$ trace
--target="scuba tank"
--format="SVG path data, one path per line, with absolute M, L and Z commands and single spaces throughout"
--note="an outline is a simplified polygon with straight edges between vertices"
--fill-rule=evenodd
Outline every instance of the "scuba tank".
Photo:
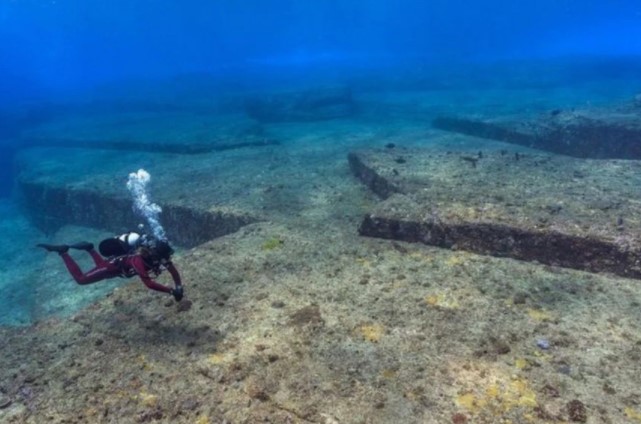
M 146 236 L 135 232 L 128 232 L 117 236 L 108 238 L 100 242 L 99 247 L 99 251 L 103 257 L 114 257 L 127 255 L 135 251 L 143 242 L 146 238 Z

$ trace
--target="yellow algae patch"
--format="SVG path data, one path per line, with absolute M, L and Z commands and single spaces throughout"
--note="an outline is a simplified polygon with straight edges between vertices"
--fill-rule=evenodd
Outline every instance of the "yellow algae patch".
M 531 308 L 527 310 L 527 312 L 528 316 L 533 320 L 541 322 L 550 320 L 553 318 L 552 314 L 547 311 L 540 309 L 535 309 Z
M 207 415 L 203 415 L 196 419 L 195 424 L 210 424 L 210 420 L 208 416 Z
M 396 373 L 396 371 L 391 369 L 386 369 L 382 371 L 381 375 L 383 378 L 390 379 L 395 377 Z
M 355 262 L 365 267 L 370 267 L 371 263 L 370 260 L 369 260 L 365 258 L 357 258 L 356 257 Z
M 531 407 L 533 408 L 537 406 L 536 395 L 534 391 L 530 389 L 528 384 L 525 379 L 519 378 L 514 378 L 510 383 L 511 392 L 515 395 L 515 401 L 517 405 Z
M 464 264 L 466 259 L 467 255 L 461 253 L 459 254 L 453 255 L 448 258 L 445 262 L 445 265 L 452 267 Z
M 438 304 L 439 298 L 437 295 L 430 295 L 425 297 L 425 301 L 428 305 L 432 306 L 436 306 Z
M 364 325 L 358 328 L 359 333 L 365 340 L 376 343 L 380 340 L 384 332 L 383 326 L 376 324 L 371 325 Z
M 139 398 L 141 404 L 147 407 L 155 407 L 158 403 L 158 398 L 156 395 L 145 392 L 141 392 L 138 397 L 138 400 Z
M 278 238 L 274 237 L 267 240 L 263 242 L 262 248 L 263 250 L 270 251 L 281 247 L 284 243 L 284 241 Z
M 625 415 L 630 419 L 635 420 L 641 422 L 641 412 L 629 407 L 626 407 L 624 410 Z
M 479 209 L 474 207 L 468 206 L 461 203 L 455 202 L 450 205 L 449 212 L 446 216 L 450 218 L 456 218 L 462 220 L 475 220 L 480 218 L 481 214 Z
M 458 301 L 455 296 L 450 293 L 441 293 L 439 294 L 432 294 L 425 297 L 425 303 L 430 306 L 434 307 L 438 307 L 448 309 L 457 309 L 461 307 Z
M 144 370 L 149 371 L 149 370 L 153 369 L 153 365 L 149 362 L 147 360 L 145 355 L 143 354 L 142 354 L 137 358 L 143 369 Z
M 419 251 L 414 251 L 409 254 L 409 257 L 415 259 L 422 259 L 431 260 L 432 258 L 427 255 L 426 254 Z
M 528 382 L 523 378 L 511 376 L 505 371 L 482 364 L 478 364 L 473 368 L 465 365 L 462 369 L 453 370 L 457 374 L 456 383 L 460 391 L 452 398 L 458 407 L 466 410 L 470 415 L 479 417 L 490 422 L 504 422 L 500 419 L 524 419 L 533 412 L 538 405 L 535 392 L 531 389 Z
M 437 261 L 435 257 L 430 255 L 429 253 L 419 251 L 408 253 L 408 257 L 415 261 L 419 261 L 424 263 L 430 265 L 434 264 Z
M 93 417 L 99 414 L 99 411 L 94 407 L 90 407 L 84 410 L 86 411 L 84 412 L 85 416 L 89 417 Z
M 207 360 L 210 364 L 217 365 L 222 364 L 226 359 L 224 354 L 220 353 L 215 353 L 208 356 Z
M 466 394 L 459 395 L 456 399 L 456 404 L 460 407 L 465 409 L 472 414 L 476 414 L 486 405 L 487 401 L 478 397 L 471 393 L 464 393 Z
M 499 396 L 500 392 L 499 386 L 496 384 L 490 384 L 486 389 L 486 395 L 491 398 L 496 398 Z
M 544 353 L 540 351 L 533 351 L 532 354 L 538 358 L 548 361 L 552 358 L 552 355 Z
M 530 364 L 528 360 L 524 358 L 517 358 L 515 361 L 515 367 L 519 369 L 520 370 L 522 370 L 530 367 Z

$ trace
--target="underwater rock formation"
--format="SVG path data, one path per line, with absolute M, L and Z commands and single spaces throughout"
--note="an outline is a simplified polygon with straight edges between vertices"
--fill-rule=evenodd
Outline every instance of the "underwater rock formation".
M 636 240 L 641 209 L 634 200 L 641 164 L 628 161 L 588 161 L 556 156 L 512 154 L 505 151 L 478 154 L 473 165 L 464 154 L 434 150 L 388 150 L 353 151 L 348 157 L 351 169 L 357 177 L 384 200 L 365 216 L 359 228 L 360 235 L 420 243 L 496 256 L 506 257 L 595 272 L 603 271 L 634 278 L 641 278 L 641 248 Z
M 140 220 L 131 207 L 131 199 L 124 197 L 118 197 L 96 190 L 76 189 L 69 187 L 50 185 L 22 180 L 20 186 L 23 203 L 33 222 L 44 231 L 50 232 L 64 225 L 70 224 L 107 229 L 115 232 L 132 230 L 132 224 Z M 162 203 L 162 221 L 170 240 L 183 247 L 192 247 L 213 239 L 236 231 L 243 226 L 258 220 L 249 215 L 212 210 L 205 210 L 178 204 Z
M 568 110 L 554 110 L 535 119 L 525 116 L 512 116 L 486 120 L 469 117 L 442 116 L 433 120 L 433 126 L 439 129 L 506 142 L 565 155 L 583 158 L 606 159 L 641 159 L 641 111 L 638 106 L 640 100 L 636 99 L 634 103 L 617 108 L 603 109 Z

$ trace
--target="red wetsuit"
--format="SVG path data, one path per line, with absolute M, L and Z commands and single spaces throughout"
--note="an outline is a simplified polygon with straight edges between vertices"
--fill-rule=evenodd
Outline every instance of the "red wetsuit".
M 82 285 L 94 283 L 105 279 L 109 279 L 117 277 L 131 277 L 137 274 L 147 287 L 153 290 L 167 293 L 171 293 L 171 288 L 158 283 L 150 277 L 148 271 L 150 268 L 145 262 L 142 256 L 134 254 L 107 260 L 100 255 L 97 251 L 92 249 L 88 252 L 92 257 L 96 266 L 84 274 L 78 265 L 67 252 L 61 254 L 65 264 L 68 270 L 77 283 Z M 170 273 L 176 286 L 182 285 L 181 279 L 177 270 L 171 262 L 167 262 L 164 266 Z

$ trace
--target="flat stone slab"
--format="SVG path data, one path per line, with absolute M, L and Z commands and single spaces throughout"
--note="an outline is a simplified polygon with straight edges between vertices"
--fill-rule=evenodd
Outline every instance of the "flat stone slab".
M 125 111 L 121 112 L 90 110 L 65 114 L 22 132 L 16 161 L 19 172 L 18 181 L 22 201 L 33 222 L 48 233 L 68 224 L 86 226 L 117 232 L 132 230 L 145 219 L 133 213 L 131 198 L 125 186 L 129 174 L 143 168 L 152 174 L 151 199 L 162 207 L 161 221 L 171 241 L 186 248 L 238 230 L 243 226 L 261 219 L 256 197 L 237 195 L 247 191 L 250 178 L 236 175 L 239 163 L 252 164 L 259 151 L 278 143 L 267 137 L 263 128 L 242 114 L 214 115 L 205 112 L 183 111 Z
M 38 226 L 45 230 L 51 230 L 67 224 L 71 224 L 111 230 L 117 233 L 136 230 L 136 223 L 145 223 L 144 219 L 134 214 L 130 198 L 96 190 L 77 189 L 27 181 L 21 181 L 22 200 L 29 209 L 29 215 Z M 162 222 L 169 238 L 173 242 L 184 247 L 193 247 L 213 239 L 236 231 L 243 226 L 258 221 L 255 217 L 248 214 L 236 213 L 216 209 L 206 210 L 170 202 L 159 202 L 162 209 Z
M 234 232 L 243 226 L 261 220 L 260 209 L 254 205 L 255 197 L 238 195 L 248 190 L 246 178 L 231 178 L 234 169 L 229 164 L 243 159 L 232 153 L 192 155 L 158 154 L 138 152 L 134 153 L 105 150 L 32 148 L 19 152 L 17 161 L 19 169 L 18 186 L 22 203 L 32 220 L 44 231 L 52 232 L 67 224 L 88 226 L 114 232 L 135 230 L 139 223 L 146 224 L 145 220 L 133 211 L 133 201 L 126 187 L 127 175 L 142 167 L 150 172 L 152 179 L 148 188 L 151 201 L 158 203 L 163 209 L 160 218 L 170 240 L 184 247 L 192 247 L 217 237 Z M 244 152 L 251 157 L 252 153 Z
M 361 235 L 413 242 L 506 257 L 595 272 L 608 272 L 627 277 L 641 278 L 641 244 L 638 236 L 641 232 L 641 199 L 638 194 L 641 183 L 641 163 L 634 161 L 612 160 L 581 160 L 562 156 L 526 154 L 504 150 L 466 153 L 424 149 L 392 149 L 353 151 L 348 157 L 351 169 L 358 178 L 384 200 L 365 216 L 359 229 Z
M 608 108 L 577 110 L 554 110 L 534 118 L 526 115 L 518 115 L 485 119 L 474 117 L 441 116 L 433 120 L 433 126 L 439 129 L 516 144 L 528 147 L 581 158 L 610 159 L 641 159 L 641 106 L 637 100 L 628 105 L 624 105 L 614 108 Z

